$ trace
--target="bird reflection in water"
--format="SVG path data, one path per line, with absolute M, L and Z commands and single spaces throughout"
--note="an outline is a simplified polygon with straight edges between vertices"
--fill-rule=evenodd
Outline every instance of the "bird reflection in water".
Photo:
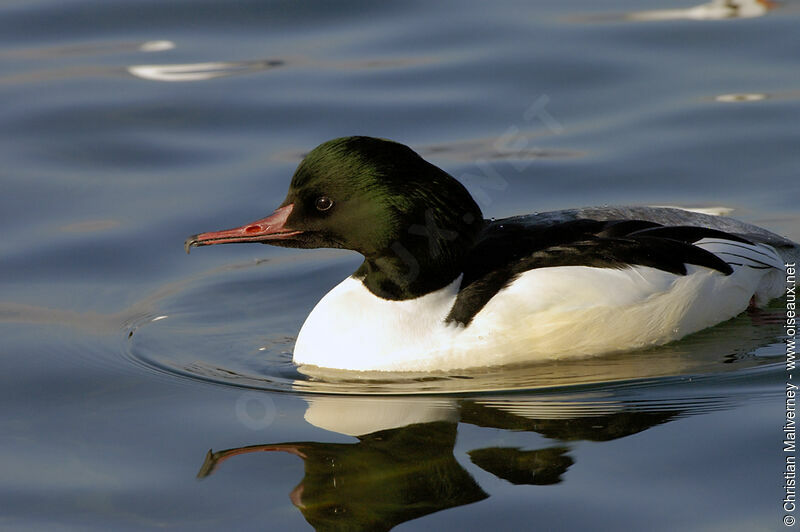
M 439 511 L 480 501 L 489 497 L 472 476 L 455 458 L 454 449 L 459 422 L 502 430 L 534 432 L 554 441 L 553 445 L 530 450 L 513 447 L 492 446 L 468 451 L 469 460 L 479 468 L 512 484 L 546 486 L 562 482 L 565 473 L 576 462 L 570 454 L 569 441 L 606 441 L 637 433 L 672 419 L 680 414 L 678 410 L 640 411 L 609 411 L 607 403 L 602 412 L 585 411 L 581 414 L 559 413 L 545 404 L 516 399 L 496 401 L 464 400 L 439 401 L 433 404 L 418 400 L 384 398 L 368 399 L 324 397 L 310 399 L 305 418 L 316 426 L 358 437 L 355 443 L 293 442 L 249 446 L 208 453 L 198 475 L 199 479 L 209 477 L 226 460 L 240 454 L 277 451 L 290 452 L 304 461 L 305 477 L 290 493 L 290 500 L 316 530 L 389 530 L 401 523 Z

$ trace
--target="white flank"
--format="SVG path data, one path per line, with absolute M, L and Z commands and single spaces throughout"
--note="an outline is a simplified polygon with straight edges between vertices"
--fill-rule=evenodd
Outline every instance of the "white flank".
M 467 328 L 443 322 L 456 298 L 460 278 L 441 290 L 410 301 L 387 301 L 372 295 L 358 279 L 348 278 L 332 290 L 316 305 L 301 329 L 293 355 L 296 364 L 353 370 L 420 371 L 449 370 L 599 354 L 666 343 L 726 320 L 745 310 L 754 294 L 760 305 L 781 294 L 782 262 L 773 248 L 763 245 L 752 246 L 718 239 L 705 239 L 696 244 L 714 253 L 733 266 L 735 272 L 728 276 L 704 267 L 688 265 L 685 277 L 642 266 L 614 269 L 577 266 L 542 268 L 527 271 L 489 301 Z

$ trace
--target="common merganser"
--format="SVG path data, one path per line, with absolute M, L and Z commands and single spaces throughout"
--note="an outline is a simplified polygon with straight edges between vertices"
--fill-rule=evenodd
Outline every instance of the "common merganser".
M 402 144 L 383 139 L 359 136 L 333 139 L 312 150 L 297 167 L 285 200 L 272 215 L 238 228 L 195 235 L 187 239 L 184 248 L 225 243 L 255 242 L 297 248 L 346 248 L 365 256 L 360 268 L 319 300 L 300 330 L 292 358 L 297 365 L 350 370 L 403 371 L 441 371 L 600 354 L 667 343 L 736 316 L 751 304 L 762 305 L 783 294 L 784 262 L 797 255 L 798 245 L 763 229 L 728 218 L 699 214 L 672 208 L 627 207 L 577 209 L 487 221 L 464 185 Z

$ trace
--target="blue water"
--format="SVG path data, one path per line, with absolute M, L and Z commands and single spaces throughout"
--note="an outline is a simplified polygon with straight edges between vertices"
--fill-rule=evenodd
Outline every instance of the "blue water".
M 0 528 L 11 530 L 263 530 L 449 530 L 777 530 L 783 528 L 785 385 L 782 300 L 664 348 L 575 362 L 431 377 L 313 380 L 291 365 L 291 346 L 304 318 L 319 298 L 360 263 L 357 256 L 344 251 L 308 251 L 241 245 L 182 252 L 188 234 L 240 225 L 270 213 L 285 196 L 290 176 L 304 153 L 329 138 L 355 134 L 387 137 L 407 144 L 466 184 L 487 216 L 498 217 L 585 205 L 643 204 L 730 208 L 734 216 L 800 241 L 800 32 L 800 3 L 787 1 L 748 16 L 693 10 L 690 1 L 430 3 L 8 0 L 0 5 L 0 339 Z

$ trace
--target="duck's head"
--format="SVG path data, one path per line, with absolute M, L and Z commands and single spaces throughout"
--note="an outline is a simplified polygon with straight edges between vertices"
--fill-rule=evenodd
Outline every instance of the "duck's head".
M 299 165 L 293 177 L 286 198 L 272 215 L 237 228 L 195 235 L 186 240 L 185 248 L 225 243 L 258 242 L 281 246 L 306 248 L 329 247 L 355 250 L 370 260 L 405 252 L 420 260 L 422 254 L 446 258 L 454 253 L 452 249 L 470 245 L 483 224 L 481 211 L 465 188 L 447 173 L 426 161 L 405 145 L 384 139 L 359 136 L 339 138 L 324 143 L 312 150 Z

